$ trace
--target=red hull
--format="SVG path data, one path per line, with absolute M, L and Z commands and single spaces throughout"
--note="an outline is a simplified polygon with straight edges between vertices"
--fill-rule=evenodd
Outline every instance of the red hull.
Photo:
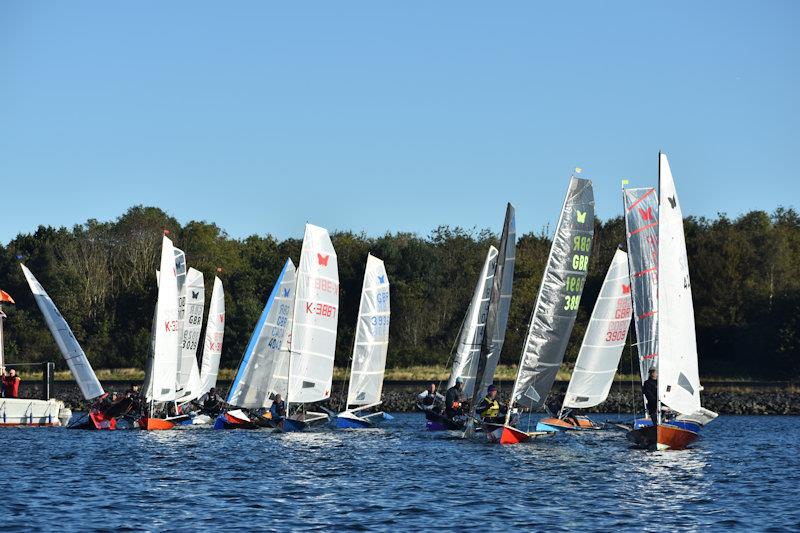
M 112 430 L 116 429 L 116 418 L 106 417 L 104 413 L 99 411 L 94 411 L 89 413 L 89 417 L 91 421 L 94 425 L 94 428 L 98 430 Z
M 487 432 L 489 439 L 494 442 L 498 442 L 501 444 L 518 444 L 526 441 L 530 439 L 530 435 L 527 433 L 512 427 L 503 425 L 495 429 Z
M 151 418 L 143 417 L 138 420 L 139 427 L 144 430 L 169 430 L 174 428 L 174 423 L 163 419 Z

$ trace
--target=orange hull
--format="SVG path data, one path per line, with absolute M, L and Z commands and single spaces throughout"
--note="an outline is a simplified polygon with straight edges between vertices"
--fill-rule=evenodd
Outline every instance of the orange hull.
M 138 420 L 139 427 L 144 430 L 169 430 L 174 428 L 174 423 L 163 419 L 151 418 L 143 417 Z
M 666 424 L 654 426 L 648 426 L 629 432 L 628 439 L 635 443 L 639 447 L 655 450 L 681 450 L 685 449 L 699 438 L 698 434 L 691 431 Z
M 575 424 L 572 419 L 546 418 L 541 419 L 539 422 L 553 427 L 558 427 L 570 430 L 589 429 L 596 429 L 596 427 L 590 420 L 580 417 L 577 420 L 579 424 Z
M 518 444 L 526 441 L 530 439 L 530 436 L 526 433 L 515 428 L 507 426 L 503 426 L 498 428 L 491 433 L 491 439 L 502 444 Z

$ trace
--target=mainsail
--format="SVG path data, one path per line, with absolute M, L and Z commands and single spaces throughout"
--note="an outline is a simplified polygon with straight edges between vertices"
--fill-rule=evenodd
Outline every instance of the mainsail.
M 69 326 L 47 293 L 28 268 L 24 265 L 20 264 L 23 272 L 50 331 L 70 369 L 73 376 L 77 382 L 85 399 L 90 400 L 103 395 L 104 391 L 91 366 L 85 354 L 76 339 Z
M 219 365 L 222 349 L 225 321 L 225 303 L 223 287 L 221 280 L 215 276 L 208 316 L 206 324 L 205 339 L 200 374 L 200 382 L 199 397 L 203 396 L 212 388 L 216 387 Z
M 508 202 L 505 216 L 498 257 L 492 282 L 492 291 L 487 311 L 486 324 L 482 341 L 478 368 L 476 373 L 478 386 L 473 392 L 473 406 L 477 405 L 479 395 L 483 393 L 493 381 L 495 372 L 502 350 L 510 310 L 513 282 L 516 249 L 515 208 Z
M 660 226 L 658 245 L 658 262 L 660 275 L 658 335 L 659 342 L 658 385 L 660 401 L 681 414 L 688 415 L 700 410 L 700 387 L 693 304 L 684 233 L 682 212 L 666 155 L 662 153 L 659 157 L 659 204 Z
M 659 206 L 657 191 L 653 188 L 623 189 L 627 240 L 632 288 L 634 319 L 641 376 L 642 382 L 647 379 L 649 368 L 658 366 L 659 343 L 657 334 L 658 322 L 658 290 Z
M 324 400 L 330 396 L 336 343 L 339 300 L 339 283 L 337 258 L 327 230 L 307 223 L 298 269 L 292 330 L 288 393 L 285 403 L 306 403 Z
M 153 355 L 149 376 L 148 400 L 159 401 L 174 401 L 176 397 L 176 391 L 177 357 L 180 338 L 180 330 L 178 316 L 178 285 L 176 259 L 172 241 L 164 235 L 162 239 L 162 249 L 160 267 L 158 296 L 154 324 Z
M 606 275 L 588 325 L 565 396 L 563 408 L 586 408 L 598 405 L 607 399 L 624 347 L 631 319 L 631 292 L 627 254 L 621 250 L 617 250 Z
M 532 315 L 512 395 L 511 401 L 535 410 L 543 405 L 555 379 L 564 355 L 577 312 L 587 271 L 594 227 L 594 199 L 591 181 L 572 176 L 565 199 Z
M 461 378 L 463 382 L 463 391 L 466 396 L 471 397 L 473 393 L 487 315 L 498 252 L 494 246 L 490 246 L 477 283 L 460 332 L 449 380 L 447 385 L 448 389 L 454 385 L 457 378 Z
M 388 347 L 390 315 L 390 298 L 389 283 L 383 261 L 369 254 L 367 260 L 359 308 L 358 320 L 354 344 L 350 379 L 346 407 L 373 405 L 380 403 Z
M 295 280 L 295 268 L 291 260 L 287 260 L 267 301 L 251 337 L 227 398 L 227 403 L 238 407 L 253 408 L 265 407 L 271 404 L 269 396 L 272 391 L 271 381 L 278 356 L 286 334 L 291 315 Z
M 183 286 L 181 301 L 179 301 L 179 316 L 182 303 L 183 313 L 181 319 L 181 338 L 179 346 L 179 352 L 176 388 L 180 401 L 188 401 L 200 397 L 200 378 L 196 355 L 201 333 L 205 299 L 204 275 L 194 268 L 188 268 Z

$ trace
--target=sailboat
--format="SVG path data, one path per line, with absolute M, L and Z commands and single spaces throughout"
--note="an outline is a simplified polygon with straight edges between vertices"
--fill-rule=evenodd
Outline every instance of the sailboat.
M 174 248 L 172 242 L 165 234 L 162 238 L 162 248 L 159 273 L 158 296 L 154 321 L 152 348 L 152 355 L 146 379 L 145 399 L 147 403 L 146 413 L 138 420 L 140 428 L 147 430 L 161 430 L 173 428 L 178 418 L 166 416 L 170 403 L 174 405 L 176 398 L 176 379 L 178 363 L 178 350 L 180 338 L 180 330 L 178 314 L 178 280 Z
M 255 411 L 269 408 L 276 393 L 286 398 L 288 378 L 288 348 L 287 339 L 291 326 L 296 278 L 295 265 L 288 258 L 279 275 L 251 336 L 226 399 L 226 403 L 233 408 L 222 413 L 215 422 L 215 429 L 254 429 L 258 427 L 274 427 L 273 422 L 263 417 Z
M 223 343 L 225 320 L 225 301 L 223 285 L 220 279 L 215 275 L 205 332 L 205 338 L 200 373 L 200 380 L 199 397 L 203 396 L 216 386 Z
M 571 409 L 583 409 L 599 405 L 608 397 L 625 344 L 631 319 L 632 310 L 627 252 L 617 249 L 607 272 L 589 322 L 562 405 L 556 417 L 543 418 L 537 424 L 536 431 L 551 431 L 597 429 L 603 427 L 592 422 L 588 417 L 572 414 Z
M 553 239 L 548 259 L 531 319 L 511 397 L 511 401 L 503 424 L 484 424 L 484 430 L 490 441 L 505 444 L 519 443 L 534 437 L 550 434 L 547 432 L 529 432 L 516 428 L 512 418 L 516 411 L 514 404 L 533 410 L 542 407 L 554 382 L 563 358 L 575 320 L 587 270 L 593 235 L 594 217 L 594 201 L 592 181 L 572 176 Z
M 185 281 L 180 286 L 179 303 L 180 341 L 178 347 L 178 362 L 176 378 L 176 404 L 182 405 L 200 397 L 200 376 L 196 357 L 201 332 L 205 300 L 205 292 L 204 277 L 201 271 L 189 267 L 186 272 Z
M 632 275 L 634 295 L 634 309 L 640 367 L 643 381 L 651 367 L 658 368 L 658 421 L 638 421 L 627 437 L 637 446 L 650 449 L 684 449 L 698 439 L 699 428 L 716 418 L 717 414 L 701 407 L 697 349 L 695 331 L 694 314 L 681 207 L 666 154 L 659 153 L 659 190 L 624 190 L 626 220 Z M 662 405 L 678 413 L 676 418 L 670 420 L 662 414 Z
M 447 388 L 451 388 L 459 377 L 463 382 L 462 394 L 471 400 L 471 410 L 467 417 L 451 419 L 433 410 L 425 410 L 428 431 L 449 430 L 463 430 L 475 416 L 475 407 L 479 398 L 492 383 L 504 340 L 511 300 L 516 247 L 515 208 L 509 203 L 506 210 L 499 250 L 493 246 L 489 248 L 461 329 Z
M 113 406 L 110 402 L 105 402 L 107 396 L 84 352 L 66 321 L 48 294 L 32 273 L 24 264 L 19 264 L 22 270 L 38 306 L 57 345 L 90 408 L 89 412 L 68 427 L 87 429 L 115 429 L 117 424 L 115 415 L 124 414 L 125 410 L 123 404 Z M 15 417 L 9 415 L 15 401 L 25 404 L 25 410 L 31 402 L 35 402 L 37 407 L 41 407 L 38 403 L 47 403 L 43 406 L 52 413 L 47 417 L 51 424 L 53 419 L 58 420 L 58 416 L 52 417 L 53 405 L 57 400 L 45 400 L 15 399 L 8 398 L 2 400 L 4 424 Z M 57 416 L 59 410 L 56 405 L 55 413 Z M 70 422 L 68 418 L 64 423 Z
M 322 401 L 330 397 L 332 381 L 339 309 L 339 282 L 337 257 L 327 230 L 310 224 L 306 224 L 300 260 L 297 275 L 290 344 L 287 397 L 286 401 L 287 417 L 281 421 L 279 428 L 285 432 L 302 430 L 311 423 L 327 420 L 328 415 L 324 413 L 305 411 L 305 404 Z M 297 406 L 295 412 L 290 411 L 293 403 Z
M 357 413 L 380 405 L 389 339 L 390 309 L 390 295 L 388 279 L 383 261 L 369 253 L 367 260 L 363 283 L 354 343 L 348 391 L 344 410 L 333 417 L 333 427 L 355 429 L 372 427 L 375 420 L 390 417 L 381 411 L 365 415 Z

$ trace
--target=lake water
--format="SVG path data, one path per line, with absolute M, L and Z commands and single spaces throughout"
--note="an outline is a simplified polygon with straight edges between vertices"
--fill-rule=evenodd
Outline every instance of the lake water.
M 721 417 L 704 429 L 704 439 L 687 451 L 647 452 L 630 449 L 622 431 L 564 434 L 515 446 L 491 445 L 424 431 L 424 420 L 420 414 L 400 414 L 383 430 L 277 434 L 267 431 L 218 431 L 196 428 L 163 432 L 124 431 L 110 432 L 71 431 L 59 428 L 20 428 L 0 430 L 4 451 L 3 530 L 91 530 L 405 530 L 482 529 L 507 530 L 641 530 L 710 529 L 787 530 L 800 528 L 800 430 L 797 417 Z

